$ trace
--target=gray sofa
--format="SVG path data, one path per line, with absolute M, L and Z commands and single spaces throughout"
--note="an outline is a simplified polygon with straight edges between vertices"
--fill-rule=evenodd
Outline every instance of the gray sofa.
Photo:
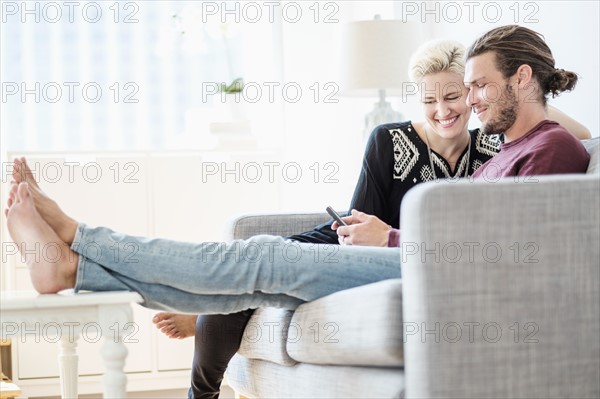
M 463 181 L 456 183 L 429 183 L 418 186 L 407 195 L 401 207 L 402 252 L 402 279 L 388 280 L 340 292 L 300 306 L 295 312 L 275 309 L 259 309 L 248 324 L 242 345 L 227 371 L 228 384 L 242 396 L 266 398 L 600 398 L 600 205 L 599 138 L 584 142 L 592 156 L 587 175 L 550 176 L 500 180 L 495 182 Z M 328 218 L 324 215 L 306 214 L 244 215 L 233 222 L 230 238 L 243 238 L 262 233 L 286 235 L 308 229 Z

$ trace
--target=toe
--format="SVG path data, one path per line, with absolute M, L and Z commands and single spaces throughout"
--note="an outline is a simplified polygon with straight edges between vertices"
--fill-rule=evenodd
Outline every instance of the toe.
M 176 328 L 175 324 L 173 324 L 172 320 L 164 320 L 156 324 L 156 328 L 160 330 L 161 332 L 166 334 L 170 333 L 174 330 L 176 330 Z
M 22 164 L 20 159 L 15 158 L 13 164 L 13 169 L 12 176 L 15 181 L 15 182 L 20 183 L 25 180 L 23 178 L 23 173 Z
M 167 326 L 162 327 L 160 331 L 168 337 L 171 337 L 174 331 L 173 330 L 172 326 L 169 325 Z
M 18 188 L 18 184 L 14 183 L 16 184 L 12 184 L 11 187 L 9 194 L 9 198 L 8 199 L 13 201 L 14 202 Z
M 168 337 L 172 339 L 177 338 L 177 332 L 172 330 L 170 331 L 166 334 Z
M 16 201 L 19 202 L 27 201 L 29 199 L 29 195 L 28 184 L 26 183 L 20 183 L 17 190 L 16 195 Z
M 166 313 L 162 312 L 161 313 L 157 313 L 153 318 L 152 321 L 156 324 L 162 321 L 166 320 L 170 318 L 170 313 Z
M 33 174 L 30 167 L 29 166 L 26 159 L 23 156 L 21 166 L 24 181 L 28 182 L 29 183 L 33 186 L 37 186 L 37 182 L 34 178 Z

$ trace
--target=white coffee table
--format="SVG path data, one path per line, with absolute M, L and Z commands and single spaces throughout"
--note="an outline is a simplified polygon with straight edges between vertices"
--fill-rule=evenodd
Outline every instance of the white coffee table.
M 0 338 L 8 339 L 17 337 L 24 333 L 51 331 L 54 335 L 58 331 L 60 335 L 60 349 L 58 358 L 60 374 L 62 398 L 76 398 L 78 393 L 77 381 L 78 369 L 77 341 L 83 327 L 88 323 L 95 323 L 105 337 L 101 353 L 105 364 L 104 382 L 104 398 L 126 398 L 126 376 L 123 370 L 128 351 L 121 340 L 129 323 L 133 322 L 131 303 L 142 303 L 142 298 L 138 293 L 122 291 L 116 292 L 81 293 L 74 294 L 71 290 L 57 294 L 41 295 L 31 291 L 6 291 L 0 293 Z M 41 325 L 50 328 L 38 328 Z

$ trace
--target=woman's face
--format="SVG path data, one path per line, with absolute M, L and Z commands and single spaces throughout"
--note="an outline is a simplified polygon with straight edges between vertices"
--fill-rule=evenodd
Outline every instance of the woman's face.
M 434 132 L 443 138 L 450 139 L 460 137 L 467 129 L 468 122 L 471 112 L 471 108 L 466 105 L 466 98 L 468 91 L 464 84 L 463 77 L 459 74 L 447 71 L 428 75 L 424 77 L 421 83 L 421 98 L 425 116 L 427 122 Z

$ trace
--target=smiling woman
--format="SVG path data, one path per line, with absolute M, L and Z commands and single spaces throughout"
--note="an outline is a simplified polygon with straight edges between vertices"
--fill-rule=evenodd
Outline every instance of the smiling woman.
M 461 154 L 470 142 L 469 134 L 465 134 L 471 110 L 466 104 L 466 89 L 462 83 L 462 75 L 454 72 L 440 72 L 424 76 L 422 80 L 422 99 L 426 123 L 415 124 L 418 133 L 424 134 L 429 149 L 433 149 L 447 160 L 453 170 Z M 468 171 L 465 170 L 465 178 Z

